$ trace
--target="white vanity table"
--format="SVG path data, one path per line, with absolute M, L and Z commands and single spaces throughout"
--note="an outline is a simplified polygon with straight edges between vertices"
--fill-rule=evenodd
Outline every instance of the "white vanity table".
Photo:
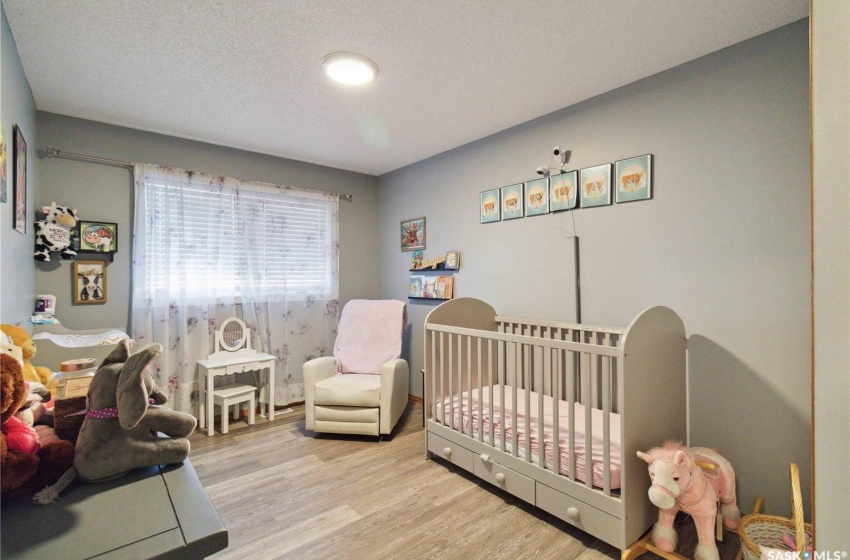
M 216 351 L 205 360 L 198 360 L 199 409 L 199 428 L 206 428 L 209 436 L 214 435 L 214 405 L 215 377 L 232 374 L 265 370 L 266 374 L 257 378 L 258 389 L 265 388 L 268 399 L 265 415 L 263 411 L 263 405 L 260 401 L 260 414 L 270 421 L 274 420 L 274 367 L 276 358 L 272 355 L 258 352 L 250 346 L 250 332 L 239 318 L 230 318 L 223 323 L 221 328 L 215 332 L 215 345 Z M 229 414 L 226 407 L 222 407 L 221 415 Z

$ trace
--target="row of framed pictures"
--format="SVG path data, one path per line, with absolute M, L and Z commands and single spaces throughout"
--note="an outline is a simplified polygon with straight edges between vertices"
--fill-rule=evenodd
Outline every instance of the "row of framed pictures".
M 612 201 L 612 189 L 615 194 L 616 202 L 620 203 L 650 199 L 652 195 L 652 155 L 648 154 L 605 164 L 566 172 L 546 178 L 541 178 L 496 189 L 480 192 L 480 220 L 482 224 L 581 208 L 587 208 L 610 205 Z M 612 166 L 614 171 L 612 187 Z

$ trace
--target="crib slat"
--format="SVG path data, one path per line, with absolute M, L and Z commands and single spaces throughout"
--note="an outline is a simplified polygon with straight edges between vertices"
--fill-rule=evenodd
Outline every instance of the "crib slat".
M 561 357 L 562 351 L 551 349 L 554 354 L 553 358 L 557 365 L 553 369 L 552 389 L 553 401 L 553 470 L 556 474 L 560 474 L 560 419 L 559 404 L 561 399 L 559 398 L 560 390 Z
M 468 335 L 467 340 L 467 399 L 466 403 L 468 416 L 468 422 L 467 435 L 472 438 L 473 435 L 473 420 L 474 416 L 472 408 L 472 347 L 472 337 Z
M 455 406 L 454 367 L 454 335 L 450 335 L 448 341 L 448 379 L 450 411 L 450 425 L 453 429 L 457 430 L 457 423 L 455 419 Z
M 576 369 L 577 357 L 574 352 L 568 350 L 567 359 L 568 374 L 567 381 L 567 394 L 568 404 L 569 426 L 568 442 L 569 448 L 569 479 L 575 482 L 576 478 L 575 428 L 575 411 L 576 389 L 576 380 L 577 376 Z
M 525 436 L 524 440 L 525 454 L 525 460 L 530 463 L 532 454 L 530 437 L 531 435 L 531 389 L 533 370 L 532 357 L 533 347 L 524 345 L 524 370 L 523 374 L 525 393 L 524 391 L 525 401 Z
M 432 331 L 430 332 L 431 350 L 431 369 L 430 373 L 431 379 L 431 406 L 434 406 L 433 418 L 436 420 L 436 368 L 437 370 L 436 361 L 436 334 Z
M 444 333 L 440 332 L 439 351 L 440 390 L 441 402 L 441 420 L 444 425 L 449 425 L 449 424 L 446 418 L 446 395 L 444 378 L 445 376 L 444 347 L 445 349 Z
M 506 435 L 505 412 L 506 401 L 505 398 L 505 379 L 507 366 L 506 361 L 500 353 L 499 376 L 500 404 L 499 408 L 500 418 L 499 428 L 500 432 L 500 450 L 505 452 L 506 446 Z M 503 348 L 507 353 L 507 344 L 503 344 Z
M 607 495 L 611 495 L 610 472 L 610 415 L 611 409 L 610 364 L 611 358 L 607 357 L 603 359 L 602 368 L 602 391 L 603 401 L 602 405 L 603 415 L 603 492 Z
M 582 364 L 581 368 L 582 372 L 582 388 L 585 422 L 584 446 L 585 452 L 585 471 L 584 475 L 586 487 L 592 488 L 592 418 L 591 414 L 592 408 L 591 404 L 592 390 L 592 369 L 593 360 L 590 353 L 582 352 L 581 357 Z
M 478 369 L 477 373 L 478 403 L 477 409 L 478 427 L 478 439 L 483 442 L 483 421 L 484 417 L 482 409 L 483 403 L 482 367 L 482 340 L 479 336 L 476 340 L 477 354 L 477 363 Z
M 492 339 L 488 339 L 488 353 L 490 361 L 490 366 L 488 369 L 489 403 L 488 416 L 490 420 L 489 425 L 489 442 L 491 446 L 496 447 L 496 443 L 494 437 L 494 429 L 495 419 L 493 415 L 494 394 L 493 391 L 494 382 L 493 377 L 492 350 Z M 502 365 L 501 352 L 500 348 L 503 343 L 497 342 L 497 354 L 496 358 L 497 362 L 497 368 L 501 369 Z
M 543 387 L 545 383 L 544 379 L 546 370 L 546 354 L 543 347 L 535 346 L 535 362 L 538 362 L 537 356 L 540 355 L 539 366 L 535 368 L 535 385 L 541 387 L 537 389 L 538 398 L 538 458 L 540 467 L 545 469 L 545 410 L 544 391 Z
M 518 348 L 518 344 L 514 342 L 514 349 L 516 358 L 514 368 L 514 383 L 511 385 L 512 389 L 512 407 L 511 424 L 512 436 L 511 440 L 513 456 L 518 457 L 518 442 L 517 421 L 518 394 L 517 387 L 522 378 L 520 374 L 522 365 L 521 360 L 522 349 Z

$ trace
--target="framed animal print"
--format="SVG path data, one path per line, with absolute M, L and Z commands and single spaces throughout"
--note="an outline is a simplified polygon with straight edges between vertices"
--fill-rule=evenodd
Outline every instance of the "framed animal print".
M 106 263 L 103 261 L 82 261 L 76 260 L 73 265 L 73 280 L 74 304 L 99 304 L 107 302 L 107 282 Z
M 524 183 L 501 187 L 502 211 L 502 221 L 520 218 L 524 217 L 524 206 L 523 202 L 524 194 Z
M 480 224 L 496 222 L 501 220 L 500 189 L 491 189 L 480 193 Z
M 402 252 L 408 252 L 425 249 L 426 235 L 425 227 L 426 223 L 425 217 L 413 218 L 415 219 L 401 221 L 400 225 L 401 243 L 401 248 Z
M 14 126 L 14 210 L 13 215 L 14 229 L 22 234 L 26 235 L 27 195 L 27 145 L 19 126 Z
M 610 205 L 612 200 L 611 193 L 611 164 L 607 163 L 593 167 L 580 169 L 580 204 L 582 208 L 596 207 L 601 206 Z
M 633 201 L 646 200 L 652 198 L 652 155 L 649 154 L 615 162 L 615 174 L 616 202 L 620 203 Z
M 541 178 L 526 182 L 525 187 L 525 216 L 546 215 L 549 211 L 549 178 Z
M 114 223 L 85 221 L 81 220 L 78 225 L 79 231 L 79 235 L 78 239 L 79 247 L 78 251 L 89 252 L 116 253 L 118 249 L 118 225 Z
M 577 175 L 577 171 L 574 170 L 550 177 L 550 212 L 556 212 L 566 210 L 571 210 L 577 208 Z

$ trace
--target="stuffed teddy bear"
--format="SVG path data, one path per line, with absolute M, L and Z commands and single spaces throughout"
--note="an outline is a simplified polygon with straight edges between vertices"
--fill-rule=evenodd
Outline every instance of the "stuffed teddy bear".
M 74 447 L 71 442 L 58 439 L 52 429 L 42 426 L 36 430 L 14 416 L 27 397 L 27 389 L 23 376 L 21 364 L 9 354 L 0 354 L 0 418 L 2 422 L 0 433 L 0 469 L 2 473 L 0 480 L 0 499 L 6 501 L 25 494 L 29 494 L 43 487 L 56 483 L 63 474 L 73 465 L 74 455 Z
M 44 207 L 45 219 L 35 221 L 35 249 L 34 256 L 35 260 L 45 262 L 51 261 L 50 252 L 59 251 L 62 259 L 72 259 L 76 257 L 77 253 L 71 249 L 71 230 L 77 225 L 76 211 L 64 206 L 57 206 L 54 201 L 50 207 Z
M 30 361 L 36 354 L 36 345 L 26 330 L 20 327 L 9 324 L 1 324 L 0 330 L 11 338 L 14 344 L 21 348 L 23 360 L 23 376 L 26 381 L 37 382 L 43 384 L 50 392 L 55 392 L 57 382 L 52 379 L 52 373 L 50 369 L 40 366 L 33 366 Z

